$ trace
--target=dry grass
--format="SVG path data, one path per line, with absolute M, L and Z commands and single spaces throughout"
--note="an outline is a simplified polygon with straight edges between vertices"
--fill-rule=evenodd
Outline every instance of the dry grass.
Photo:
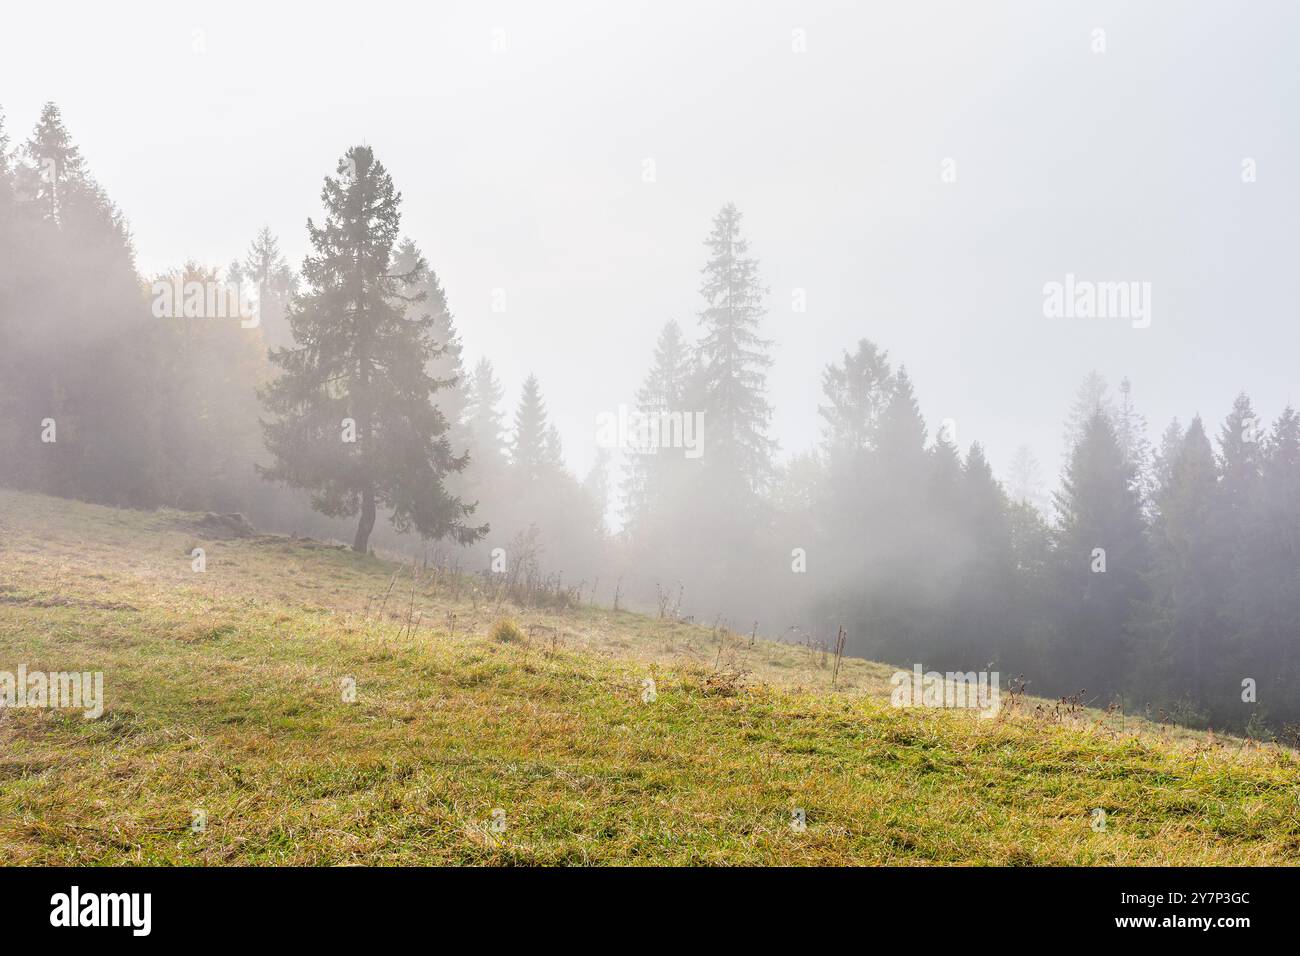
M 1032 700 L 991 721 L 947 711 L 895 710 L 887 705 L 889 667 L 845 658 L 835 679 L 810 649 L 737 637 L 722 643 L 711 629 L 586 607 L 553 613 L 508 608 L 524 639 L 502 643 L 489 635 L 502 613 L 472 593 L 473 583 L 417 574 L 373 558 L 286 538 L 200 539 L 192 515 L 124 512 L 0 490 L 0 670 L 103 670 L 107 708 L 96 722 L 62 711 L 0 710 L 0 833 L 9 863 L 215 864 L 478 863 L 777 863 L 1290 864 L 1300 848 L 1295 754 L 1087 711 L 1057 722 L 1034 717 Z M 191 571 L 190 550 L 206 548 L 207 572 Z M 805 833 L 788 825 L 796 807 L 807 812 Z M 1106 809 L 1106 830 L 1092 829 L 1094 808 Z M 192 829 L 197 809 L 207 815 L 202 833 Z M 647 677 L 657 692 L 644 702 Z

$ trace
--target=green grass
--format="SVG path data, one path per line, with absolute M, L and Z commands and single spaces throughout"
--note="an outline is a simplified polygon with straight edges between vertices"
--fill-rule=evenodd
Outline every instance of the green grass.
M 423 578 L 412 600 L 409 568 L 388 590 L 397 565 L 314 543 L 270 536 L 214 542 L 197 537 L 192 515 L 122 511 L 0 490 L 0 670 L 103 670 L 106 712 L 94 722 L 68 711 L 0 708 L 0 838 L 10 864 L 1290 864 L 1300 849 L 1300 766 L 1293 751 L 1094 713 L 1044 719 L 1029 700 L 988 721 L 965 712 L 893 709 L 887 700 L 889 666 L 848 659 L 833 691 L 819 652 L 696 627 L 590 607 L 556 613 L 498 605 L 466 579 Z M 490 634 L 498 620 L 515 621 L 524 639 L 496 640 Z M 190 549 L 207 549 L 207 572 L 191 571 Z M 1106 810 L 1106 829 L 1093 830 L 1092 809 Z M 806 831 L 789 825 L 796 808 L 806 811 Z M 647 677 L 656 682 L 653 701 L 642 700 Z M 206 813 L 205 830 L 191 829 L 196 810 Z

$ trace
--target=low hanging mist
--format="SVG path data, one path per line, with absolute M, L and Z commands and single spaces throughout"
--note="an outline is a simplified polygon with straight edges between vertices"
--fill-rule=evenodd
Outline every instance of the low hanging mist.
M 948 312 L 952 285 L 974 300 L 984 293 L 966 270 L 944 270 L 955 236 L 979 245 L 982 226 L 943 226 L 905 334 L 872 293 L 892 270 L 916 276 L 928 254 L 893 206 L 826 241 L 868 231 L 879 256 L 836 259 L 836 290 L 824 298 L 782 258 L 808 204 L 837 193 L 853 204 L 864 186 L 833 162 L 827 195 L 812 163 L 784 182 L 728 178 L 705 162 L 698 176 L 708 200 L 664 189 L 664 177 L 693 177 L 680 128 L 658 152 L 650 132 L 618 159 L 632 189 L 654 190 L 674 212 L 611 193 L 610 259 L 592 264 L 603 237 L 547 241 L 565 216 L 533 205 L 493 235 L 456 232 L 428 208 L 426 184 L 449 159 L 383 123 L 344 123 L 308 164 L 264 149 L 258 175 L 283 186 L 283 196 L 220 210 L 219 227 L 139 248 L 146 215 L 108 189 L 129 150 L 101 136 L 83 156 L 76 113 L 53 102 L 0 114 L 0 484 L 124 508 L 206 511 L 261 530 L 311 537 L 477 578 L 484 590 L 506 587 L 523 605 L 564 608 L 595 603 L 833 650 L 842 629 L 848 654 L 902 666 L 1021 675 L 1031 693 L 1261 736 L 1292 732 L 1300 709 L 1300 416 L 1290 404 L 1295 361 L 1266 354 L 1268 330 L 1225 324 L 1215 335 L 1257 343 L 1261 401 L 1235 358 L 1230 373 L 1173 375 L 1147 343 L 1189 308 L 1188 279 L 1169 261 L 1132 254 L 1127 271 L 1096 250 L 1130 225 L 1095 223 L 1076 254 L 1027 263 L 1017 289 L 1028 331 L 1013 341 L 993 323 Z M 986 165 L 966 128 L 952 147 L 921 137 L 925 184 L 906 194 L 929 215 L 957 218 Z M 1185 200 L 1217 208 L 1281 166 L 1232 146 L 1213 180 Z M 762 56 L 817 57 L 816 25 L 780 28 Z M 1086 62 L 1114 56 L 1114 35 L 1080 27 L 1072 55 Z M 525 243 L 536 242 L 536 269 L 511 264 L 499 286 L 478 280 Z M 1026 206 L 1051 205 L 1036 161 L 1025 173 Z M 1090 188 L 1085 180 L 1059 214 L 1076 223 Z M 752 111 L 783 94 L 755 88 L 743 100 Z M 835 136 L 818 124 L 808 134 L 833 157 Z M 503 326 L 512 310 L 530 309 L 528 328 Z M 972 251 L 982 264 L 1026 250 Z M 547 257 L 582 259 L 552 274 Z M 1067 344 L 1076 331 L 1091 372 Z M 565 316 L 566 288 L 583 318 Z

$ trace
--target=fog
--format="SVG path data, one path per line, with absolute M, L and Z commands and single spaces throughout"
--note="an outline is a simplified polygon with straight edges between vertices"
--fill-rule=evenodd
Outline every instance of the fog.
M 449 291 L 469 356 L 489 355 L 512 394 L 531 370 L 546 386 L 572 465 L 584 472 L 593 458 L 593 412 L 629 400 L 623 359 L 644 366 L 663 320 L 695 321 L 700 237 L 721 202 L 737 202 L 772 292 L 766 332 L 778 345 L 770 379 L 774 434 L 785 451 L 807 450 L 817 437 L 813 389 L 819 369 L 864 333 L 907 359 L 929 419 L 956 418 L 961 434 L 985 442 L 1000 472 L 1022 442 L 1055 466 L 1072 386 L 1090 370 L 1133 379 L 1152 423 L 1224 409 L 1243 386 L 1268 409 L 1295 400 L 1286 371 L 1300 338 L 1286 281 L 1296 250 L 1298 145 L 1292 59 L 1299 12 L 1289 3 L 1021 4 L 658 3 L 372 5 L 359 21 L 352 5 L 318 4 L 310 17 L 274 4 L 134 4 L 131 15 L 80 3 L 52 49 L 17 39 L 47 33 L 47 15 L 30 6 L 10 11 L 0 82 L 10 126 L 24 132 L 45 100 L 58 102 L 103 187 L 128 215 L 145 275 L 189 260 L 224 264 L 264 224 L 279 236 L 290 263 L 300 262 L 320 180 L 348 144 L 374 145 L 405 195 L 405 231 L 420 238 Z M 1040 287 L 1067 274 L 1155 284 L 1152 328 L 1043 321 Z M 573 341 L 591 358 L 580 376 L 569 374 Z M 1243 189 L 1241 159 L 1256 158 L 1259 181 Z M 807 290 L 807 313 L 790 311 L 794 288 Z M 1106 29 L 1106 53 L 1091 53 L 1092 29 Z M 507 290 L 507 312 L 492 313 L 492 289 Z M 940 181 L 943 159 L 956 161 L 957 183 Z M 806 30 L 806 53 L 791 53 L 793 30 Z M 655 161 L 656 182 L 642 182 L 644 159 Z
M 618 3 L 396 5 L 317 4 L 296 11 L 265 4 L 66 5 L 54 35 L 45 9 L 10 9 L 0 52 L 0 101 L 8 143 L 0 333 L 6 336 L 2 482 L 117 505 L 240 512 L 273 531 L 354 540 L 353 492 L 308 493 L 322 463 L 275 466 L 297 452 L 258 429 L 278 408 L 257 392 L 291 366 L 265 360 L 266 347 L 295 347 L 287 315 L 329 317 L 328 297 L 313 298 L 304 261 L 323 254 L 306 227 L 326 223 L 321 184 L 381 164 L 401 200 L 390 262 L 439 349 L 427 370 L 460 379 L 433 396 L 444 428 L 425 418 L 439 482 L 402 484 L 379 509 L 375 548 L 527 577 L 517 558 L 529 525 L 539 525 L 537 590 L 634 607 L 823 641 L 844 623 L 855 654 L 1032 671 L 1050 691 L 1130 692 L 1148 670 L 1175 673 L 1144 698 L 1155 707 L 1189 699 L 1188 718 L 1246 725 L 1229 704 L 1247 668 L 1300 674 L 1293 537 L 1264 544 L 1253 531 L 1293 520 L 1295 476 L 1283 410 L 1296 402 L 1297 315 L 1291 280 L 1300 246 L 1296 55 L 1300 10 L 1288 3 Z M 735 402 L 710 367 L 706 239 L 724 218 L 748 244 L 751 275 L 754 373 Z M 265 228 L 289 273 L 263 301 L 258 329 L 204 328 L 147 310 L 159 277 L 226 282 Z M 601 431 L 639 405 L 702 417 L 698 474 L 691 454 L 645 456 Z M 86 176 L 41 186 L 38 150 L 23 152 L 48 102 L 80 152 Z M 1201 532 L 1178 524 L 1202 454 L 1198 414 L 1213 458 L 1204 567 L 1165 562 Z M 668 321 L 679 325 L 685 382 L 671 400 L 643 396 Z M 1258 417 L 1259 454 L 1245 453 L 1253 490 L 1236 493 L 1233 450 L 1217 439 L 1241 393 L 1228 438 Z M 51 402 L 68 409 L 64 458 L 33 445 Z M 1110 466 L 1130 472 L 1098 514 L 1078 488 Z M 1090 591 L 1094 546 L 1125 554 L 1103 600 Z M 469 381 L 484 359 L 501 388 L 487 413 Z M 1214 583 L 1196 608 L 1175 606 L 1186 580 Z M 827 366 L 839 367 L 849 410 L 831 410 Z M 292 415 L 318 381 L 281 393 L 279 415 Z M 546 414 L 516 413 L 532 375 Z M 1237 649 L 1209 663 L 1211 635 Z M 476 429 L 496 411 L 501 441 Z M 748 446 L 747 415 L 766 445 Z

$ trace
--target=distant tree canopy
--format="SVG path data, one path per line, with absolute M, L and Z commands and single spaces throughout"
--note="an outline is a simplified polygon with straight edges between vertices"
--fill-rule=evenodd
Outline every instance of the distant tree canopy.
M 226 273 L 230 283 L 250 283 L 256 291 L 258 317 L 263 339 L 269 348 L 292 347 L 293 341 L 287 318 L 288 308 L 298 288 L 298 278 L 280 251 L 278 241 L 268 227 L 263 227 L 251 243 L 243 261 L 233 261 Z

